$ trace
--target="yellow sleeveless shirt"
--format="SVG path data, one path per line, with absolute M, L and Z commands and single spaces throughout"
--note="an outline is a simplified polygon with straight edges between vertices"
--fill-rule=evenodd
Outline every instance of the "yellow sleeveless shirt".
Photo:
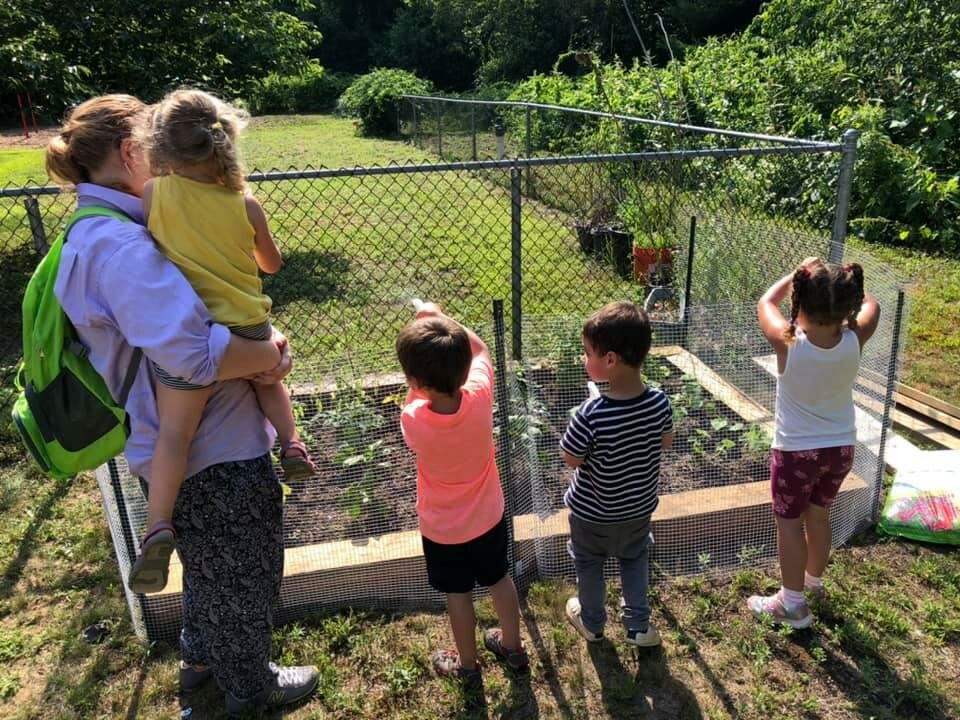
M 215 321 L 228 326 L 245 326 L 259 324 L 268 320 L 272 300 L 264 294 L 253 253 L 255 231 L 247 217 L 244 194 L 232 191 L 220 185 L 199 182 L 176 175 L 167 175 L 154 179 L 147 227 L 164 254 L 178 266 L 206 306 Z

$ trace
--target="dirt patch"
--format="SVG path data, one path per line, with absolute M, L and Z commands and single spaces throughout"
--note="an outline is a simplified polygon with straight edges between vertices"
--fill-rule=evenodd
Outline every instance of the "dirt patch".
M 23 129 L 18 127 L 12 128 L 7 128 L 0 130 L 0 149 L 32 149 L 45 148 L 50 139 L 57 135 L 59 131 L 59 126 L 41 126 L 35 133 L 28 119 L 29 137 L 24 137 Z

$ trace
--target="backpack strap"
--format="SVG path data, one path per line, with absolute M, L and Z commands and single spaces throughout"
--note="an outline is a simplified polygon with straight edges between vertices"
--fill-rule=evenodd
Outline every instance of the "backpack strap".
M 133 349 L 133 354 L 124 379 L 117 402 L 120 407 L 125 408 L 126 402 L 135 380 L 141 361 L 143 353 L 141 348 L 137 347 Z
M 67 242 L 68 233 L 78 221 L 89 217 L 111 217 L 127 222 L 134 222 L 127 214 L 113 209 L 101 206 L 87 206 L 89 207 L 78 208 L 72 213 L 63 232 L 63 242 Z M 124 408 L 133 385 L 140 365 L 143 353 L 141 348 L 137 347 L 134 350 L 123 381 L 117 402 L 120 407 Z M 87 349 L 79 341 L 75 341 L 79 348 L 69 348 L 78 355 L 85 356 Z
M 120 211 L 101 206 L 89 206 L 81 208 L 77 208 L 68 219 L 66 226 L 63 231 L 64 242 L 66 242 L 68 233 L 79 220 L 91 217 L 112 217 L 127 222 L 133 222 L 132 218 Z

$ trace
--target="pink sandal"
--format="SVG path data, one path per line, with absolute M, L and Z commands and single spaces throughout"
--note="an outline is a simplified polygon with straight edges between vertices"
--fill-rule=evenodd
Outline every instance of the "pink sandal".
M 134 593 L 144 593 L 159 592 L 166 586 L 169 572 L 169 560 L 176 547 L 176 537 L 173 525 L 165 520 L 154 524 L 141 541 L 141 551 L 131 568 L 128 580 L 128 586 Z
M 315 473 L 316 468 L 305 445 L 300 440 L 290 442 L 282 451 L 280 461 L 286 480 L 295 481 L 308 478 Z

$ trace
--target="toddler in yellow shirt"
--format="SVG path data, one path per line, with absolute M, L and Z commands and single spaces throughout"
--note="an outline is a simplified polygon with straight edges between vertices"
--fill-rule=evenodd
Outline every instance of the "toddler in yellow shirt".
M 156 177 L 146 183 L 142 199 L 148 228 L 164 254 L 178 266 L 207 307 L 214 321 L 229 327 L 234 334 L 254 340 L 268 340 L 273 333 L 269 318 L 271 299 L 263 293 L 258 269 L 274 274 L 281 267 L 281 255 L 271 235 L 263 208 L 247 189 L 236 143 L 247 114 L 198 89 L 173 91 L 155 106 L 141 127 L 141 139 Z M 141 543 L 141 554 L 132 566 L 128 585 L 135 593 L 161 590 L 166 584 L 169 558 L 176 546 L 171 518 L 185 471 L 190 445 L 213 387 L 193 385 L 188 378 L 177 378 L 155 365 L 160 426 L 149 481 L 147 532 Z M 281 464 L 287 479 L 295 480 L 311 475 L 315 468 L 306 448 L 298 436 L 286 387 L 280 382 L 271 384 L 253 383 L 260 407 L 277 431 L 281 449 Z

